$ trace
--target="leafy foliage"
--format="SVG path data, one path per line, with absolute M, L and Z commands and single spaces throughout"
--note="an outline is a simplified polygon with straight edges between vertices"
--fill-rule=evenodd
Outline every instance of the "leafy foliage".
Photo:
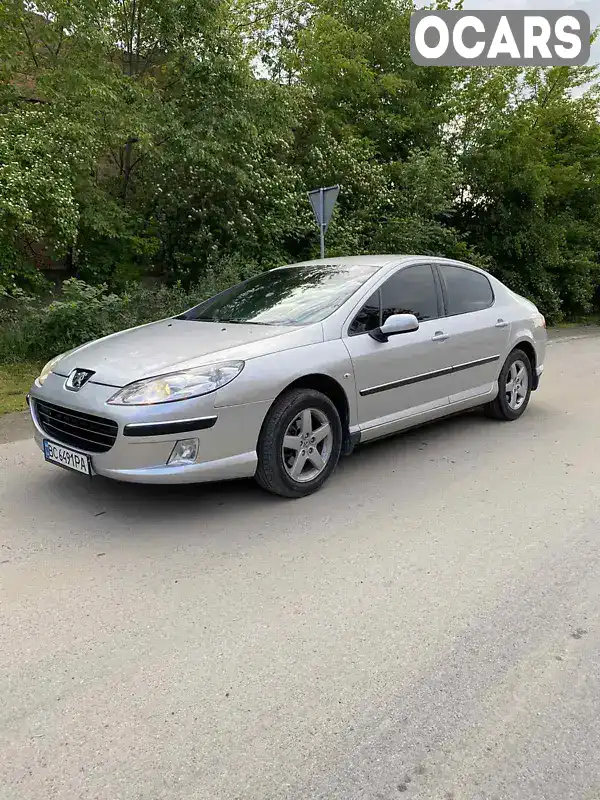
M 179 314 L 197 303 L 258 271 L 257 265 L 241 264 L 232 259 L 220 263 L 218 271 L 208 270 L 201 285 L 192 285 L 185 289 L 179 282 L 171 287 L 161 284 L 153 285 L 131 284 L 120 295 L 110 291 L 106 284 L 90 285 L 73 277 L 63 282 L 60 293 L 49 305 L 38 297 L 19 293 L 10 306 L 0 310 L 0 363 L 15 363 L 29 361 L 44 362 L 56 355 L 88 342 L 121 330 Z
M 595 288 L 600 281 L 600 131 L 597 100 L 593 93 L 575 100 L 570 92 L 591 76 L 588 72 L 561 68 L 546 71 L 532 70 L 518 76 L 508 71 L 494 77 L 494 87 L 465 84 L 463 101 L 471 102 L 485 90 L 489 92 L 486 119 L 475 122 L 469 119 L 470 129 L 456 137 L 455 145 L 460 154 L 458 161 L 464 177 L 461 201 L 457 208 L 458 225 L 472 242 L 489 255 L 498 275 L 517 290 L 532 297 L 552 320 L 590 310 Z
M 13 0 L 0 7 L 0 298 L 46 289 L 39 265 L 61 263 L 69 276 L 94 287 L 86 298 L 62 295 L 46 313 L 57 329 L 35 332 L 41 339 L 22 346 L 40 353 L 144 317 L 132 310 L 132 283 L 151 276 L 171 285 L 210 287 L 229 276 L 318 255 L 318 237 L 305 191 L 338 182 L 343 188 L 328 234 L 328 253 L 417 252 L 476 260 L 538 303 L 551 320 L 589 311 L 600 279 L 600 137 L 597 74 L 590 68 L 472 70 L 415 66 L 409 55 L 409 26 L 413 0 L 83 0 L 41 0 L 34 5 Z

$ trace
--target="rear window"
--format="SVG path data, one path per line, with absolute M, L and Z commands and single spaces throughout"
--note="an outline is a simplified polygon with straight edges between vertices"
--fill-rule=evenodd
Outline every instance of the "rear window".
M 494 297 L 490 282 L 485 275 L 466 268 L 445 265 L 441 268 L 446 290 L 447 316 L 468 313 L 488 308 L 494 303 Z

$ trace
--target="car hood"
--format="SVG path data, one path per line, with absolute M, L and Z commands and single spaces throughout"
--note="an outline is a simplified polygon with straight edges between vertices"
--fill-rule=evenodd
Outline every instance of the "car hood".
M 246 359 L 323 340 L 322 326 L 297 327 L 203 322 L 177 319 L 168 319 L 124 331 L 84 345 L 66 354 L 56 365 L 53 372 L 66 377 L 75 368 L 94 371 L 93 382 L 119 387 L 140 379 L 208 363 L 233 359 Z

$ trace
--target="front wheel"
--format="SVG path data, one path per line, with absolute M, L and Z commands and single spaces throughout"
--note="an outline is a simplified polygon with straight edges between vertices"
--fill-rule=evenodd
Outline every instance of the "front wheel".
M 330 399 L 320 392 L 309 389 L 296 389 L 288 392 L 277 400 L 269 412 L 260 435 L 258 446 L 258 465 L 256 479 L 260 486 L 270 492 L 288 498 L 298 498 L 312 493 L 321 487 L 333 471 L 339 459 L 342 445 L 342 426 L 337 409 Z
M 498 383 L 499 389 L 497 398 L 485 408 L 490 417 L 506 421 L 513 421 L 521 416 L 529 403 L 533 380 L 533 373 L 531 363 L 527 355 L 521 349 L 515 349 L 509 355 L 500 373 Z

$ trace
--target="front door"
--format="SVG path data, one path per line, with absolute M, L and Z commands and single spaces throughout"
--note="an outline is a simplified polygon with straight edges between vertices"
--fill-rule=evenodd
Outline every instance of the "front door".
M 441 298 L 432 267 L 428 263 L 401 268 L 384 282 L 380 288 L 367 302 L 350 325 L 344 340 L 352 360 L 357 391 L 359 425 L 364 439 L 395 429 L 394 425 L 409 417 L 448 405 L 450 390 L 450 360 L 441 315 Z M 387 342 L 377 342 L 367 332 L 377 327 L 391 315 L 399 313 L 414 313 L 420 323 L 419 330 L 391 336 Z

